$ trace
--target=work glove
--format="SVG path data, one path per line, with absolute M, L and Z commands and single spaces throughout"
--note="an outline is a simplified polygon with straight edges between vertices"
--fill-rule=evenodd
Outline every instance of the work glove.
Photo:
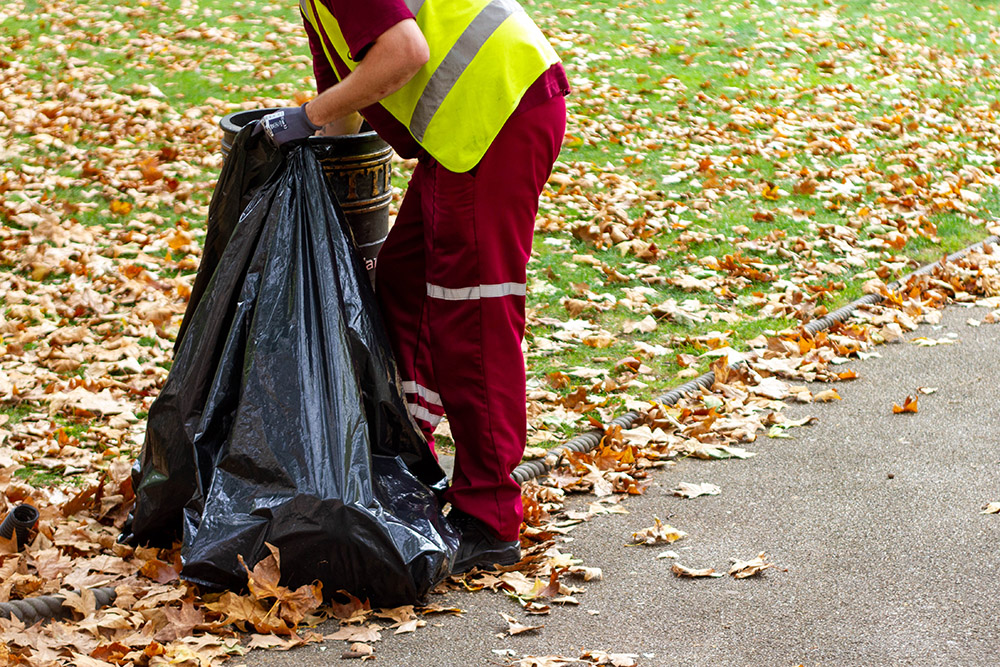
M 305 112 L 305 104 L 299 107 L 288 107 L 280 108 L 262 117 L 254 134 L 265 133 L 270 140 L 279 148 L 289 142 L 304 139 L 314 134 L 320 127 L 311 122 Z

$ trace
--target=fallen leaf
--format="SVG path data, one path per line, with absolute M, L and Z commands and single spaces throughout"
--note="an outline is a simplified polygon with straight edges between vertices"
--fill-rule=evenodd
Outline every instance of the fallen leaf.
M 813 401 L 828 402 L 836 400 L 843 400 L 835 388 L 824 390 L 813 395 Z
M 341 656 L 342 659 L 357 659 L 359 658 L 363 660 L 374 655 L 374 648 L 367 644 L 358 642 L 351 645 L 349 649 L 343 652 Z
M 725 576 L 723 575 L 725 574 L 716 572 L 713 568 L 695 569 L 689 568 L 678 563 L 674 563 L 671 568 L 671 570 L 677 577 L 692 577 L 690 578 L 707 577 L 716 578 Z
M 745 578 L 761 574 L 765 570 L 775 566 L 765 561 L 766 556 L 766 552 L 760 552 L 756 558 L 746 561 L 735 560 L 728 573 L 737 579 Z
M 512 636 L 540 629 L 544 627 L 544 625 L 529 626 L 522 624 L 512 616 L 506 613 L 500 612 L 501 617 L 509 624 L 507 630 L 508 636 Z
M 612 667 L 635 667 L 639 654 L 608 653 L 603 651 L 586 651 L 581 654 L 580 659 L 585 660 L 594 665 L 608 665 Z
M 579 664 L 578 660 L 551 654 L 550 656 L 526 656 L 516 661 L 516 667 L 566 667 L 569 665 Z
M 341 640 L 355 642 L 373 642 L 381 640 L 381 626 L 374 624 L 370 624 L 362 626 L 346 626 L 331 634 L 324 635 L 324 639 L 329 640 Z
M 663 524 L 658 517 L 654 517 L 654 526 L 633 533 L 634 544 L 652 545 L 664 543 L 668 544 L 684 537 L 688 534 L 676 529 L 668 524 Z
M 685 482 L 680 482 L 677 488 L 670 490 L 674 495 L 686 498 L 694 498 L 703 495 L 717 495 L 722 491 L 718 486 L 708 483 L 697 484 Z

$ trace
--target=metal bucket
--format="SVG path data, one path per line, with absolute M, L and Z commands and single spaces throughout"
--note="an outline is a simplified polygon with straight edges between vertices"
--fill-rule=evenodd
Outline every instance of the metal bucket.
M 309 138 L 308 144 L 317 156 L 326 177 L 342 208 L 354 238 L 354 244 L 368 271 L 370 280 L 374 283 L 377 255 L 388 233 L 389 205 L 392 197 L 390 181 L 392 148 L 371 130 L 356 134 L 337 136 L 316 136 Z M 221 152 L 228 157 L 236 135 L 242 127 L 270 112 L 270 109 L 256 109 L 232 113 L 222 118 L 219 125 L 223 133 Z

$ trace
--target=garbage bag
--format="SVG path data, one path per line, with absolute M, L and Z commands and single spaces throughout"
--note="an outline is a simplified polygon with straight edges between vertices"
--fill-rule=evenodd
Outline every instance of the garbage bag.
M 182 577 L 209 587 L 242 589 L 248 579 L 236 556 L 240 555 L 251 566 L 268 555 L 267 543 L 280 549 L 283 582 L 296 586 L 319 579 L 328 592 L 345 589 L 380 606 L 413 603 L 449 573 L 459 537 L 442 515 L 436 492 L 443 490 L 447 479 L 408 412 L 368 276 L 352 246 L 349 228 L 310 148 L 303 144 L 284 156 L 264 150 L 248 125 L 237 136 L 210 205 L 207 255 L 195 280 L 205 286 L 188 308 L 171 372 L 148 414 L 145 443 L 132 472 L 136 503 L 124 539 L 131 543 L 167 544 L 181 536 Z M 236 223 L 233 197 L 245 203 Z

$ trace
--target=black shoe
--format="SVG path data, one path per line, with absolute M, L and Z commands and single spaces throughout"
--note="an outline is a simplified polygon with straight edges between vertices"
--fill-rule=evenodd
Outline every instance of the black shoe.
M 459 546 L 451 572 L 453 574 L 465 573 L 475 567 L 490 569 L 495 565 L 512 565 L 521 560 L 520 541 L 503 541 L 495 537 L 481 521 L 453 507 L 447 518 L 461 535 Z

